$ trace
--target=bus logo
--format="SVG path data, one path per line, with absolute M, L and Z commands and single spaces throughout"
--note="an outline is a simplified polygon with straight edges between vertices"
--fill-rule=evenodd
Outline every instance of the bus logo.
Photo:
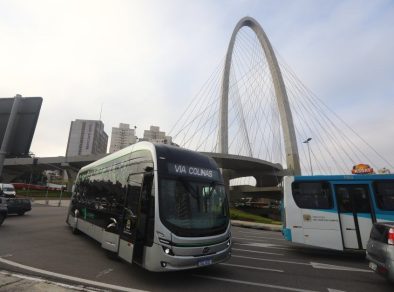
M 203 254 L 207 254 L 210 250 L 210 248 L 209 247 L 205 247 L 202 252 Z

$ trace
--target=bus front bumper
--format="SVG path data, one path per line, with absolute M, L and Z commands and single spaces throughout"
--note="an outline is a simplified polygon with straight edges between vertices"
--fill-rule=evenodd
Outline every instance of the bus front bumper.
M 151 248 L 146 249 L 145 254 L 144 267 L 149 270 L 157 272 L 172 271 L 183 270 L 188 269 L 199 268 L 216 264 L 227 261 L 231 258 L 231 244 L 223 249 L 213 254 L 206 255 L 202 256 L 183 256 L 169 255 L 164 253 L 162 245 L 154 243 Z

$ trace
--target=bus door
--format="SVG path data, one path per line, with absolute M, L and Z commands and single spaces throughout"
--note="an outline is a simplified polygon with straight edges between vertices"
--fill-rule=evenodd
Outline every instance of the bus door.
M 144 247 L 147 236 L 147 227 L 152 216 L 150 208 L 153 199 L 151 195 L 153 182 L 153 175 L 150 171 L 149 173 L 129 175 L 128 184 L 127 196 L 125 204 L 119 247 L 119 257 L 131 263 L 133 261 L 142 265 Z
M 353 249 L 366 249 L 367 243 L 375 216 L 371 208 L 371 204 L 370 189 L 368 184 L 335 184 L 334 187 L 335 190 L 341 227 L 342 236 L 344 248 Z
M 131 263 L 133 259 L 134 246 L 136 237 L 136 229 L 138 221 L 139 205 L 140 198 L 142 187 L 143 173 L 133 174 L 129 176 L 127 186 L 127 191 L 125 203 L 123 213 L 122 221 L 120 233 L 119 252 L 119 257 Z

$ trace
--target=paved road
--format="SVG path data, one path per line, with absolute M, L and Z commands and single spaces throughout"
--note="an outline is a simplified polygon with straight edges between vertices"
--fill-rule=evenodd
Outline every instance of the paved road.
M 109 259 L 97 243 L 84 235 L 74 236 L 65 223 L 66 208 L 38 205 L 34 205 L 32 211 L 24 216 L 9 216 L 0 229 L 0 269 L 16 272 L 27 272 L 17 267 L 8 265 L 6 260 L 48 271 L 108 284 L 150 291 L 309 291 L 375 291 L 393 291 L 393 287 L 382 278 L 369 271 L 363 254 L 356 253 L 348 254 L 292 246 L 283 240 L 280 233 L 274 232 L 234 227 L 232 231 L 233 235 L 233 256 L 229 262 L 215 266 L 197 270 L 167 273 L 153 273 L 123 262 Z

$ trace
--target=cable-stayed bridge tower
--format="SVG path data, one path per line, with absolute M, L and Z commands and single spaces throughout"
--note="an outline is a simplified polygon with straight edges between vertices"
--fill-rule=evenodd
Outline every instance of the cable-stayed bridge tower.
M 287 167 L 289 173 L 296 175 L 300 175 L 301 173 L 297 143 L 293 120 L 285 86 L 281 72 L 274 52 L 266 34 L 258 22 L 254 19 L 250 17 L 245 17 L 240 20 L 233 31 L 227 51 L 223 76 L 220 107 L 219 148 L 221 153 L 228 154 L 228 102 L 230 82 L 230 75 L 232 56 L 237 34 L 240 29 L 246 26 L 252 29 L 256 35 L 266 57 L 273 82 L 282 126 L 286 157 Z

